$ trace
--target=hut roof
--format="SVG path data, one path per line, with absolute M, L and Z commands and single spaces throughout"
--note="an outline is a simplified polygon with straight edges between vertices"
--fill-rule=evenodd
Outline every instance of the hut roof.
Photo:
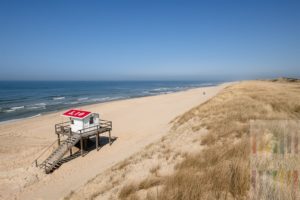
M 64 113 L 63 112 L 63 116 L 75 118 L 83 119 L 90 115 L 92 113 L 88 111 L 73 109 L 71 109 L 69 110 Z

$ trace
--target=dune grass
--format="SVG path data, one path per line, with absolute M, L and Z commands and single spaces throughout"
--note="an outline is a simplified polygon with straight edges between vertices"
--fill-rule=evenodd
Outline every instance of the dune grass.
M 158 182 L 149 180 L 151 186 L 160 185 L 162 188 L 156 196 L 148 199 L 174 200 L 213 199 L 249 199 L 250 181 L 250 124 L 251 120 L 275 120 L 300 119 L 300 84 L 298 80 L 279 79 L 268 81 L 248 81 L 236 84 L 228 87 L 215 97 L 207 102 L 194 108 L 178 117 L 173 122 L 172 132 L 184 132 L 184 131 L 197 132 L 204 128 L 208 129 L 208 133 L 199 140 L 200 144 L 205 146 L 205 149 L 198 153 L 191 155 L 186 155 L 184 160 L 176 166 L 176 172 L 170 176 L 160 178 Z M 139 190 L 138 183 L 134 186 L 130 184 L 122 189 L 118 198 L 124 199 L 131 195 L 135 195 Z M 272 198 L 277 199 L 288 198 L 281 191 L 274 191 L 274 187 L 272 191 L 270 188 L 264 199 Z M 140 185 L 148 181 L 143 180 Z
M 166 178 L 165 185 L 159 195 L 160 199 L 170 199 L 174 200 L 185 199 L 245 199 L 249 198 L 250 180 L 249 158 L 250 152 L 249 136 L 250 126 L 250 120 L 269 120 L 292 119 L 300 119 L 300 114 L 299 110 L 300 102 L 300 86 L 299 82 L 277 81 L 252 81 L 241 83 L 228 87 L 220 94 L 206 103 L 192 109 L 176 119 L 174 122 L 173 131 L 182 131 L 187 128 L 193 131 L 197 131 L 203 128 L 207 128 L 210 133 L 201 139 L 201 144 L 207 146 L 204 150 L 195 155 L 187 156 L 182 163 L 178 165 L 175 173 L 171 176 Z

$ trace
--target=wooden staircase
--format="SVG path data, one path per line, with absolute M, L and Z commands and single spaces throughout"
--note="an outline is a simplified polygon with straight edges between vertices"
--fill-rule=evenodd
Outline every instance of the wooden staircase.
M 44 169 L 46 173 L 50 173 L 53 169 L 59 166 L 59 162 L 68 151 L 69 150 L 80 140 L 81 136 L 78 134 L 74 134 L 70 136 L 61 144 L 61 145 L 57 147 L 57 149 L 52 152 L 48 158 L 39 165 L 40 167 Z
M 82 157 L 84 153 L 83 141 L 89 138 L 94 136 L 96 139 L 96 149 L 98 150 L 100 134 L 108 132 L 109 136 L 109 143 L 112 144 L 111 138 L 112 122 L 105 120 L 100 120 L 99 124 L 94 126 L 82 129 L 76 132 L 72 132 L 70 125 L 71 123 L 70 121 L 57 124 L 55 124 L 55 132 L 59 138 L 49 146 L 43 150 L 41 154 L 31 163 L 34 163 L 36 167 L 42 168 L 47 174 L 51 172 L 57 168 L 63 163 L 76 157 L 80 154 Z M 76 152 L 74 155 L 70 150 L 70 157 L 63 158 L 66 153 L 74 146 L 79 142 L 80 140 L 80 152 Z M 53 148 L 56 144 L 60 145 L 49 155 L 51 156 L 46 157 L 47 159 L 43 160 L 45 158 L 44 155 L 48 154 L 51 148 Z M 61 136 L 66 136 L 68 138 L 61 143 Z M 39 165 L 39 159 L 44 161 Z

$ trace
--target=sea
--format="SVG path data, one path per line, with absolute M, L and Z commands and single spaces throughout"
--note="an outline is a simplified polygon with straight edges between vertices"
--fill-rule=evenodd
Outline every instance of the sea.
M 220 82 L 204 81 L 0 81 L 0 122 L 2 122 L 24 118 L 30 118 L 42 115 L 48 113 L 63 110 L 70 108 L 77 108 L 81 106 L 98 103 L 133 98 L 165 94 L 176 92 L 198 87 L 212 86 L 215 85 L 220 84 Z

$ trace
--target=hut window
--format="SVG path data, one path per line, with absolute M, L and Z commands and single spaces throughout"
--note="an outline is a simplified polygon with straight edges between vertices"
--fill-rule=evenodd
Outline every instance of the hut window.
M 90 117 L 89 123 L 92 124 L 94 123 L 94 117 Z

